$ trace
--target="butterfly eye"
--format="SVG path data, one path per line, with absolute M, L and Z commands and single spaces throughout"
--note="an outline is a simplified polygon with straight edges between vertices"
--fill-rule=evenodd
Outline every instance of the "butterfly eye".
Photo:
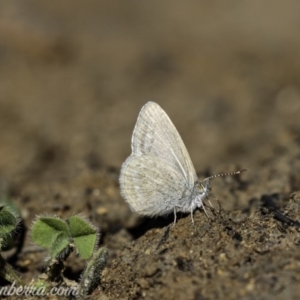
M 202 183 L 198 183 L 198 187 L 197 185 L 198 190 L 200 193 L 204 193 L 205 191 L 205 187 Z

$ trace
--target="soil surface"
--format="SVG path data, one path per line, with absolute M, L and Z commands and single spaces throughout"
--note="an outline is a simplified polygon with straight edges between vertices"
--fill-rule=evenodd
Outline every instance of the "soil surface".
M 18 208 L 26 229 L 23 243 L 17 255 L 7 254 L 7 258 L 28 285 L 42 273 L 46 252 L 34 246 L 30 237 L 30 226 L 37 215 L 56 215 L 64 219 L 76 214 L 84 215 L 101 230 L 100 246 L 108 247 L 109 257 L 99 288 L 91 295 L 95 299 L 206 299 L 300 299 L 300 201 L 300 95 L 300 68 L 299 1 L 272 1 L 271 5 L 266 3 L 227 1 L 85 1 L 62 1 L 4 1 L 0 6 L 0 189 Z M 180 133 L 201 180 L 210 175 L 248 168 L 242 175 L 212 179 L 213 209 L 207 208 L 210 218 L 201 210 L 194 211 L 194 227 L 189 214 L 178 214 L 178 221 L 173 228 L 173 215 L 163 218 L 142 218 L 132 213 L 120 194 L 118 180 L 121 164 L 130 153 L 131 134 L 141 107 L 150 100 L 157 102 L 167 113 Z M 77 256 L 73 255 L 66 260 L 65 279 L 78 281 L 86 263 Z

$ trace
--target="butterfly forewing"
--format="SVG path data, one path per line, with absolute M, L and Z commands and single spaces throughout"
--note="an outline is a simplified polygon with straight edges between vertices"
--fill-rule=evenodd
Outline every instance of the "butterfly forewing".
M 152 216 L 168 214 L 173 211 L 175 206 L 186 192 L 186 187 L 184 179 L 181 173 L 177 171 L 174 167 L 158 157 L 149 154 L 140 156 L 132 155 L 125 161 L 122 167 L 120 179 L 121 193 L 132 210 L 142 215 Z
M 175 127 L 167 115 L 158 104 L 149 101 L 142 109 L 139 115 L 132 137 L 132 154 L 139 155 L 151 154 L 165 161 L 170 165 L 174 166 L 183 176 L 183 179 L 189 188 L 193 187 L 194 183 L 197 179 L 197 176 L 189 155 L 185 146 L 180 136 Z

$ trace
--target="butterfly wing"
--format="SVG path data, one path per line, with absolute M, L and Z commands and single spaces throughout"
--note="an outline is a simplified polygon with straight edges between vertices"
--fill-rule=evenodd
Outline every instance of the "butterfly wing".
M 120 180 L 121 194 L 129 205 L 132 210 L 142 215 L 151 216 L 165 215 L 173 211 L 174 207 L 177 206 L 182 198 L 186 193 L 187 189 L 182 173 L 172 166 L 160 158 L 151 154 L 147 154 L 142 156 L 130 155 L 124 163 L 121 170 Z
M 166 161 L 170 165 L 175 167 L 183 176 L 183 178 L 189 188 L 193 187 L 197 177 L 195 170 L 187 150 L 178 132 L 168 116 L 160 106 L 153 102 L 148 102 L 141 110 L 136 123 L 132 138 L 132 154 L 137 155 L 141 155 L 150 154 L 158 157 Z

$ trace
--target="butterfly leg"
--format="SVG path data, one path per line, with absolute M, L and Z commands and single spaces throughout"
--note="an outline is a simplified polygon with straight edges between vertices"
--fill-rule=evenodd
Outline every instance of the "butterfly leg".
M 173 228 L 175 226 L 177 218 L 177 215 L 176 206 L 174 206 L 174 217 Z
M 193 211 L 193 207 L 191 205 L 191 214 L 192 224 L 194 225 Z
M 208 200 L 209 205 L 213 208 L 213 206 L 209 198 L 207 198 Z
M 210 195 L 211 196 L 215 199 L 214 200 L 218 201 L 217 197 L 215 197 L 211 192 Z M 213 208 L 213 206 L 208 197 L 207 195 L 207 197 L 208 201 L 211 207 Z
M 203 204 L 202 203 L 202 207 L 208 219 L 210 219 L 205 208 Z

